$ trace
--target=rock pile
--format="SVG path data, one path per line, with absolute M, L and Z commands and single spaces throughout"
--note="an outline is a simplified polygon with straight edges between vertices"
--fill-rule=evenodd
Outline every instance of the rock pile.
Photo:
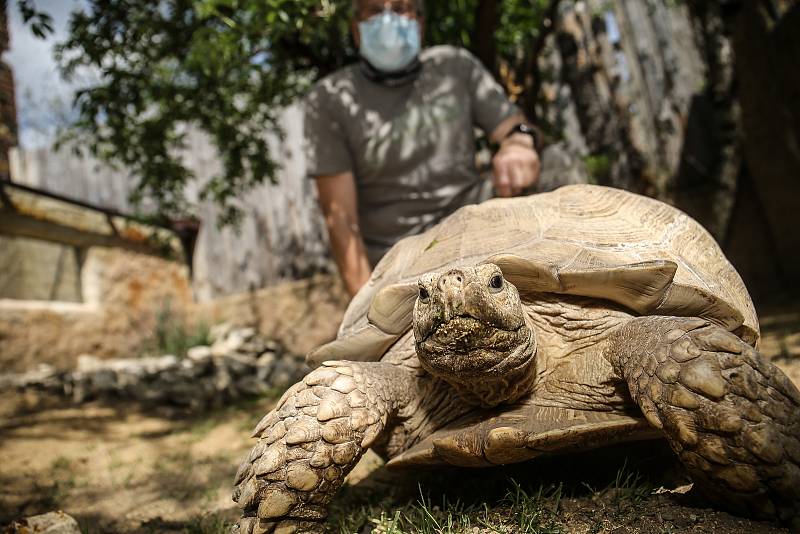
M 188 350 L 186 357 L 180 358 L 174 355 L 105 360 L 89 355 L 80 356 L 75 371 L 62 372 L 44 364 L 32 372 L 0 376 L 0 387 L 14 387 L 20 390 L 32 390 L 69 396 L 77 403 L 95 399 L 112 400 L 132 400 L 147 405 L 171 405 L 185 407 L 195 410 L 217 405 L 233 399 L 261 395 L 284 389 L 301 378 L 307 370 L 303 358 L 288 352 L 279 343 L 262 338 L 254 328 L 236 328 L 226 324 L 211 328 L 211 346 L 197 346 Z
M 77 521 L 72 517 L 62 511 L 55 511 L 14 521 L 3 530 L 3 534 L 81 534 L 81 530 Z

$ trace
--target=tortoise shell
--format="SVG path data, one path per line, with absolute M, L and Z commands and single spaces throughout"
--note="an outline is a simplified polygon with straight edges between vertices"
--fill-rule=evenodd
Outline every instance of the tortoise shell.
M 424 273 L 488 261 L 498 264 L 507 280 L 516 285 L 524 304 L 526 294 L 546 292 L 604 299 L 628 309 L 634 315 L 698 316 L 718 324 L 755 346 L 759 335 L 756 313 L 743 282 L 709 233 L 690 217 L 665 203 L 618 189 L 589 185 L 572 185 L 547 193 L 512 199 L 497 199 L 460 209 L 424 234 L 403 239 L 389 251 L 348 307 L 336 340 L 310 353 L 307 360 L 312 367 L 332 359 L 379 360 L 411 328 L 413 307 L 418 293 L 417 279 Z M 471 466 L 512 463 L 544 454 L 658 437 L 660 433 L 643 419 L 638 409 L 595 411 L 537 405 L 536 399 L 531 398 L 490 410 L 475 409 L 459 420 L 438 430 L 389 462 L 389 467 L 444 463 Z
M 527 291 L 544 291 L 602 298 L 622 305 L 639 315 L 697 316 L 710 320 L 755 346 L 759 335 L 756 312 L 742 280 L 711 235 L 702 226 L 682 212 L 662 202 L 618 189 L 592 185 L 571 185 L 547 193 L 511 199 L 493 199 L 482 204 L 463 207 L 426 232 L 399 241 L 376 266 L 368 283 L 357 293 L 346 312 L 336 341 L 310 353 L 308 363 L 314 367 L 326 359 L 377 360 L 410 326 L 418 278 L 425 273 L 459 265 L 493 261 L 524 296 Z

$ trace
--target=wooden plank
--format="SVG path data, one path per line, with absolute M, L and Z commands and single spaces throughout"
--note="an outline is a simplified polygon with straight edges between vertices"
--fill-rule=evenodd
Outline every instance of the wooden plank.
M 106 234 L 79 229 L 55 222 L 26 215 L 3 208 L 0 212 L 0 234 L 12 236 L 36 239 L 83 248 L 95 246 L 120 248 L 140 253 L 179 260 L 182 256 L 171 247 L 165 248 L 153 246 L 146 239 L 141 241 L 133 241 L 112 233 Z

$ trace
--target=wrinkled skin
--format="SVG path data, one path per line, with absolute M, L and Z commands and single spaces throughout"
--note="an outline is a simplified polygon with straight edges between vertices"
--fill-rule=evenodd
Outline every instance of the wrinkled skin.
M 474 267 L 453 269 L 441 274 L 431 273 L 419 280 L 419 296 L 415 305 L 413 325 L 417 354 L 424 369 L 452 385 L 469 402 L 487 407 L 506 402 L 512 402 L 529 392 L 534 377 L 536 344 L 532 329 L 515 287 L 504 280 L 502 273 L 496 265 L 489 263 Z

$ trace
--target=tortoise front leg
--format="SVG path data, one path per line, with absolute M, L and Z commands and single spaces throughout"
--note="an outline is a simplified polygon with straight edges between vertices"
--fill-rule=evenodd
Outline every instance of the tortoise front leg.
M 274 409 L 258 425 L 253 435 L 260 440 L 242 463 L 236 475 L 233 498 L 243 510 L 243 516 L 232 531 L 246 534 L 276 532 L 324 532 L 323 523 L 327 515 L 327 506 L 349 472 L 361 456 L 376 440 L 385 428 L 389 419 L 408 401 L 414 390 L 410 373 L 394 365 L 376 362 L 366 363 L 343 361 L 325 363 L 287 391 Z
M 650 423 L 663 431 L 672 448 L 687 468 L 697 488 L 724 508 L 762 518 L 776 519 L 800 528 L 800 392 L 779 369 L 762 358 L 755 349 L 722 328 L 699 318 L 653 317 L 635 318 L 612 336 L 606 355 L 618 374 L 626 380 L 631 394 Z

